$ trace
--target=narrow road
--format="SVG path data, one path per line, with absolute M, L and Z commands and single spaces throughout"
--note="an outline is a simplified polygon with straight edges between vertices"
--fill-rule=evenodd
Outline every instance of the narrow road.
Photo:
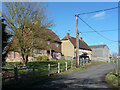
M 101 90 L 104 88 L 111 88 L 111 86 L 106 83 L 104 79 L 105 74 L 112 70 L 113 68 L 114 70 L 114 65 L 110 64 L 100 64 L 98 65 L 92 66 L 84 70 L 70 74 L 61 76 L 54 79 L 50 79 L 32 86 L 27 87 L 30 88 L 88 88 L 86 89 L 91 88 L 102 88 Z

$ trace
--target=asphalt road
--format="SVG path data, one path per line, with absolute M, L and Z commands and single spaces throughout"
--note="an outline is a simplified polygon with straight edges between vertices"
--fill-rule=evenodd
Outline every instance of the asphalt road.
M 85 89 L 84 88 L 88 89 L 91 88 L 95 88 L 100 89 L 101 87 L 101 90 L 104 88 L 114 88 L 112 87 L 106 83 L 105 79 L 104 81 L 105 74 L 112 70 L 113 68 L 114 70 L 114 65 L 110 64 L 100 64 L 98 65 L 92 66 L 84 70 L 77 72 L 66 75 L 61 76 L 54 79 L 50 79 L 40 83 L 36 84 L 32 86 L 27 87 L 30 88 L 81 88 Z

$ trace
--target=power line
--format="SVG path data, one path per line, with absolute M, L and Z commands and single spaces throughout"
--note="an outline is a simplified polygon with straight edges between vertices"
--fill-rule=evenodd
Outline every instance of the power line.
M 106 32 L 115 31 L 119 31 L 116 29 L 112 30 L 102 30 L 98 32 Z M 85 32 L 79 32 L 82 33 L 92 33 L 96 31 L 87 31 Z
M 83 13 L 77 14 L 80 15 L 88 14 L 95 13 L 105 11 L 111 10 L 119 8 L 120 7 L 115 7 L 111 8 L 105 9 L 95 11 Z
M 105 39 L 113 42 L 118 42 L 113 40 L 112 40 L 104 36 L 98 32 L 87 23 L 82 19 L 83 18 L 77 17 L 83 22 L 90 28 L 99 35 Z

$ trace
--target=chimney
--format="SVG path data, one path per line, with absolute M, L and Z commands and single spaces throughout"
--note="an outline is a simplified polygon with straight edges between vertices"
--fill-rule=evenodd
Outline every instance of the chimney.
M 69 37 L 70 34 L 68 33 L 65 35 Z
M 80 37 L 80 40 L 82 40 L 82 37 Z

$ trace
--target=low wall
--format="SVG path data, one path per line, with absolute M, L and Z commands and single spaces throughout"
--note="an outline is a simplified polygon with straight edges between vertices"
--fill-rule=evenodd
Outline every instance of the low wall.
M 6 62 L 22 62 L 22 58 L 6 58 Z M 28 57 L 28 61 L 36 61 L 38 60 L 34 57 Z

